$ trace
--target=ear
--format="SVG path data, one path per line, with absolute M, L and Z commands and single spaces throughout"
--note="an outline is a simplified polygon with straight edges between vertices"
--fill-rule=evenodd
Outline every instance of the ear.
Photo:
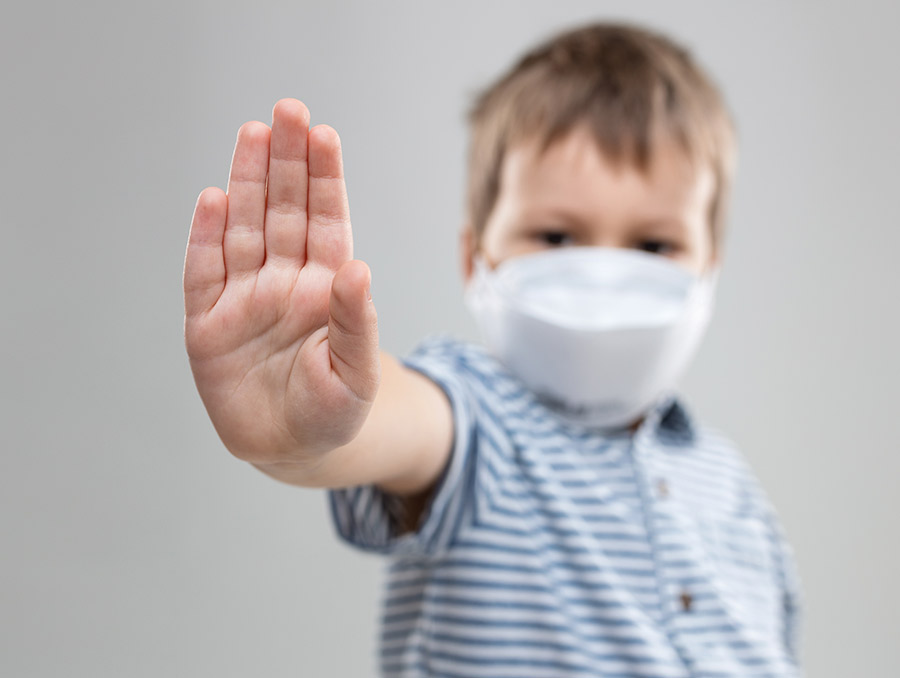
M 460 233 L 460 260 L 464 282 L 468 283 L 474 271 L 474 258 L 476 251 L 476 239 L 471 224 L 467 222 L 463 226 Z

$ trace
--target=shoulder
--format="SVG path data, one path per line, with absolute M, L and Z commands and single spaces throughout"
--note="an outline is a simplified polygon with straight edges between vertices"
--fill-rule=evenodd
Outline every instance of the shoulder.
M 705 492 L 715 499 L 716 511 L 723 511 L 727 514 L 761 517 L 771 515 L 771 508 L 767 497 L 749 459 L 734 440 L 719 429 L 690 416 L 690 432 L 689 443 L 683 449 L 684 454 L 680 456 L 679 463 L 685 474 L 700 485 L 710 489 Z
M 752 470 L 746 457 L 734 440 L 719 429 L 701 422 L 694 425 L 694 451 L 696 455 L 714 465 L 722 471 L 731 474 L 742 477 L 753 476 Z
M 493 396 L 502 396 L 520 387 L 517 381 L 496 358 L 491 355 L 484 346 L 473 342 L 462 340 L 450 334 L 432 334 L 422 340 L 410 354 L 400 360 L 404 365 L 421 372 L 439 383 L 452 382 L 489 399 Z
M 484 347 L 476 343 L 464 340 L 448 333 L 436 333 L 427 336 L 419 342 L 410 354 L 403 358 L 404 362 L 431 362 L 451 364 L 466 364 L 470 362 L 493 361 Z
M 801 590 L 793 549 L 777 510 L 765 488 L 753 468 L 751 459 L 747 457 L 731 439 L 717 429 L 699 425 L 696 445 L 699 456 L 717 465 L 735 497 L 734 515 L 758 520 L 764 527 L 765 532 L 777 561 L 782 583 L 791 599 L 789 605 L 798 606 Z
M 533 447 L 542 441 L 551 440 L 572 443 L 562 421 L 553 415 L 525 385 L 482 345 L 441 334 L 428 336 L 403 362 L 406 366 L 419 371 L 437 383 L 446 393 L 457 416 L 455 431 L 471 433 L 481 456 L 505 464 L 515 461 L 515 449 L 524 445 Z

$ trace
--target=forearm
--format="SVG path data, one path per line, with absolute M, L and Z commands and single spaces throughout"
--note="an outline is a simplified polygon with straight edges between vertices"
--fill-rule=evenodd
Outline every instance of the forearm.
M 376 484 L 388 491 L 401 495 L 416 494 L 426 489 L 436 480 L 448 458 L 453 438 L 452 410 L 442 390 L 427 378 L 405 367 L 389 354 L 381 352 L 381 383 L 371 410 L 359 433 L 350 443 L 323 454 L 308 463 L 284 462 L 269 464 L 254 464 L 258 469 L 280 481 L 298 486 L 334 488 L 368 484 Z

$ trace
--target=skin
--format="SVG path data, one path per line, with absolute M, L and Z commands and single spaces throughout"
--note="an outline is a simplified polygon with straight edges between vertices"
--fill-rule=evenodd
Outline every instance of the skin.
M 227 191 L 209 186 L 198 197 L 191 228 L 184 268 L 185 342 L 195 382 L 215 429 L 230 453 L 282 481 L 302 486 L 339 487 L 373 483 L 399 495 L 414 495 L 432 484 L 447 459 L 453 435 L 451 408 L 442 391 L 429 379 L 400 365 L 394 358 L 379 350 L 376 312 L 369 293 L 370 272 L 365 263 L 353 259 L 351 226 L 338 134 L 325 124 L 309 128 L 309 109 L 296 99 L 283 99 L 274 106 L 272 127 L 256 121 L 245 123 L 238 132 Z
M 464 228 L 462 241 L 463 273 L 467 280 L 472 274 L 474 257 L 478 252 L 492 268 L 512 257 L 559 247 L 586 246 L 632 248 L 659 254 L 695 273 L 702 273 L 715 263 L 708 214 L 714 188 L 714 178 L 711 169 L 704 167 L 696 171 L 685 154 L 670 140 L 661 141 L 656 145 L 652 163 L 646 175 L 628 163 L 618 167 L 606 160 L 586 128 L 577 128 L 542 153 L 536 141 L 514 147 L 504 159 L 499 196 L 478 243 L 470 227 Z
M 365 263 L 353 259 L 350 217 L 338 134 L 325 124 L 309 128 L 309 110 L 298 100 L 284 98 L 274 106 L 272 128 L 261 122 L 248 122 L 239 129 L 227 191 L 209 186 L 197 199 L 186 255 L 184 277 L 186 347 L 198 391 L 220 438 L 231 453 L 280 481 L 301 486 L 338 487 L 372 484 L 406 499 L 408 529 L 414 529 L 452 450 L 453 426 L 451 406 L 440 387 L 379 349 L 376 311 L 369 292 L 370 272 Z M 706 214 L 713 188 L 711 171 L 694 172 L 678 149 L 661 141 L 649 174 L 607 163 L 585 130 L 577 129 L 542 154 L 533 143 L 512 149 L 505 160 L 499 197 L 479 243 L 469 227 L 463 230 L 463 272 L 468 280 L 479 252 L 494 267 L 509 258 L 548 248 L 585 245 L 638 248 L 655 252 L 699 273 L 714 262 Z
M 630 164 L 613 165 L 602 153 L 588 130 L 580 126 L 543 151 L 536 140 L 516 146 L 506 154 L 501 172 L 501 187 L 495 204 L 479 241 L 470 226 L 463 227 L 462 240 L 463 274 L 467 282 L 473 273 L 475 256 L 481 256 L 491 269 L 513 257 L 557 248 L 583 246 L 635 249 L 657 254 L 698 275 L 717 264 L 708 215 L 715 185 L 713 171 L 705 166 L 695 170 L 685 153 L 670 140 L 660 140 L 654 148 L 653 162 L 645 173 Z M 633 432 L 640 426 L 640 419 L 630 427 Z

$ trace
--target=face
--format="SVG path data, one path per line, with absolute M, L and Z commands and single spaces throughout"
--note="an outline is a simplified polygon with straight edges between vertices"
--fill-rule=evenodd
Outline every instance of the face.
M 653 162 L 646 174 L 627 164 L 617 167 L 605 159 L 587 130 L 579 127 L 541 153 L 537 142 L 523 144 L 510 150 L 504 159 L 499 196 L 478 244 L 471 233 L 464 231 L 464 264 L 466 279 L 472 274 L 473 255 L 479 251 L 491 268 L 512 257 L 560 247 L 591 246 L 638 249 L 665 257 L 697 274 L 704 272 L 714 260 L 709 220 L 709 210 L 714 188 L 714 178 L 710 168 L 694 169 L 686 155 L 672 142 L 661 143 L 654 149 Z

